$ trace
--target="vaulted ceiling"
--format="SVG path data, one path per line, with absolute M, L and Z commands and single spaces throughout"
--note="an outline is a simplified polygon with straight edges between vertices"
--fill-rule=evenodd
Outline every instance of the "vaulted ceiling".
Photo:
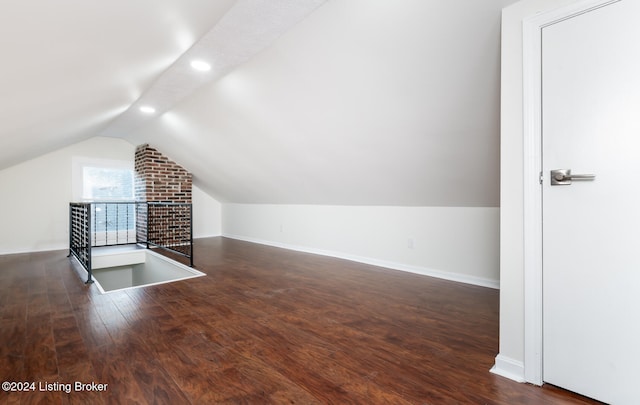
M 500 10 L 515 0 L 110 0 L 11 0 L 0 3 L 0 169 L 94 136 L 118 136 L 134 144 L 149 143 L 193 172 L 196 184 L 222 202 L 434 206 L 498 206 L 499 194 L 499 112 Z M 209 72 L 196 72 L 188 66 L 192 59 L 204 59 L 213 66 Z M 157 108 L 155 114 L 145 115 L 137 109 L 144 104 Z

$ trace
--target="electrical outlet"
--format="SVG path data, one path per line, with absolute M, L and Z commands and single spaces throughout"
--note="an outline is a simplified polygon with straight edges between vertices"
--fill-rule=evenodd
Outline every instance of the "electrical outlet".
M 410 249 L 414 249 L 414 239 L 412 238 L 408 238 L 407 243 L 407 247 Z

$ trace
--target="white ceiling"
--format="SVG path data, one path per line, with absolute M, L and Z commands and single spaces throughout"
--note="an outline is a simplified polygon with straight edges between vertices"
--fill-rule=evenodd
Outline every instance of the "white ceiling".
M 214 81 L 265 49 L 285 32 L 327 0 L 238 0 L 216 23 L 212 28 L 176 60 L 126 111 L 118 116 L 100 135 L 126 137 L 132 130 L 145 124 L 153 116 L 140 113 L 140 106 L 153 106 L 158 116 L 170 109 L 178 102 L 206 83 Z M 212 68 L 207 72 L 194 72 L 190 64 L 194 60 L 207 62 Z
M 124 112 L 174 61 L 215 24 L 235 2 L 231 0 L 208 1 L 204 0 L 54 0 L 9 0 L 0 2 L 0 51 L 3 59 L 0 65 L 0 169 L 32 157 L 95 135 L 111 120 Z
M 193 172 L 196 183 L 221 201 L 256 203 L 393 205 L 426 206 L 497 206 L 499 197 L 499 67 L 500 9 L 514 0 L 274 0 L 203 1 L 191 0 L 83 0 L 17 0 L 0 3 L 0 93 L 0 169 L 89 137 L 101 135 L 119 136 L 135 144 L 148 142 Z M 206 77 L 185 67 L 196 52 L 204 52 L 215 67 Z M 142 103 L 159 105 L 157 115 L 144 119 L 136 109 Z

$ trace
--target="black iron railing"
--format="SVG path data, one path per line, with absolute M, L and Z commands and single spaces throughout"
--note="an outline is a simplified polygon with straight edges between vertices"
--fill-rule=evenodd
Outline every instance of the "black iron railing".
M 136 243 L 136 209 L 139 203 L 129 202 L 94 202 L 89 205 L 91 205 L 92 239 L 92 246 L 110 246 Z
M 69 241 L 70 249 L 69 256 L 75 256 L 80 263 L 88 272 L 88 278 L 86 283 L 92 283 L 91 260 L 91 221 L 91 204 L 87 203 L 70 203 L 69 212 Z
M 192 205 L 189 203 L 178 203 L 148 202 L 143 210 L 138 211 L 145 211 L 146 222 L 145 226 L 146 236 L 145 242 L 148 248 L 160 248 L 188 258 L 190 266 L 193 266 L 193 248 Z
M 88 202 L 86 203 L 70 203 L 69 224 L 70 236 L 70 251 L 69 256 L 74 255 L 88 272 L 87 284 L 92 282 L 91 261 L 91 247 L 123 245 L 128 244 L 140 244 L 150 249 L 155 248 L 169 251 L 187 258 L 193 267 L 193 254 L 192 207 L 191 203 L 139 202 Z

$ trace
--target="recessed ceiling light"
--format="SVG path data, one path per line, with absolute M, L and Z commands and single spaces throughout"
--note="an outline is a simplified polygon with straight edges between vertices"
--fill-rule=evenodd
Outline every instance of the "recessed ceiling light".
M 193 60 L 191 63 L 191 67 L 196 70 L 201 71 L 208 71 L 211 69 L 211 65 L 208 63 L 204 61 L 200 60 Z
M 156 109 L 150 106 L 142 106 L 138 109 L 142 112 L 147 114 L 151 114 L 155 113 Z

